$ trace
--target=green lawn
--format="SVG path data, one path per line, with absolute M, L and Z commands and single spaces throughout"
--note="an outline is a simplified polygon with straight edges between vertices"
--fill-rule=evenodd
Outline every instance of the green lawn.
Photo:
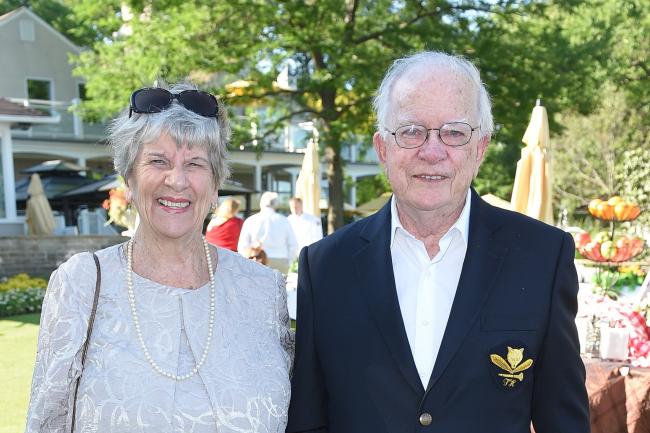
M 0 376 L 2 380 L 2 390 L 0 394 L 0 433 L 19 433 L 24 431 L 26 413 L 36 350 L 39 318 L 39 313 L 0 318 Z

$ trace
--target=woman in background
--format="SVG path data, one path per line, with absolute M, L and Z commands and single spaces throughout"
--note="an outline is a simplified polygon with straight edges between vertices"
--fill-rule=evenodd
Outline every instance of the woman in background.
M 236 252 L 239 238 L 244 220 L 236 216 L 239 208 L 239 202 L 233 198 L 228 198 L 219 205 L 210 222 L 207 228 L 205 239 L 210 243 Z

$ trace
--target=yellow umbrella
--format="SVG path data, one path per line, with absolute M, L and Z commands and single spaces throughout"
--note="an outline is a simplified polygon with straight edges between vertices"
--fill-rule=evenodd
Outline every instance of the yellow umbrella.
M 28 234 L 33 235 L 51 235 L 55 227 L 55 222 L 50 205 L 45 195 L 40 177 L 36 172 L 31 177 L 30 183 L 27 191 L 29 196 L 26 207 L 26 213 L 28 229 Z
M 296 196 L 301 198 L 303 203 L 303 210 L 307 213 L 320 217 L 321 213 L 319 204 L 320 200 L 320 167 L 317 137 L 309 140 L 303 160 L 301 170 L 297 179 L 296 186 Z
M 552 225 L 553 221 L 551 182 L 551 175 L 546 153 L 550 142 L 548 120 L 546 109 L 542 105 L 539 99 L 533 110 L 530 122 L 522 140 L 527 146 L 521 150 L 521 159 L 518 161 L 511 201 L 511 205 L 514 210 Z

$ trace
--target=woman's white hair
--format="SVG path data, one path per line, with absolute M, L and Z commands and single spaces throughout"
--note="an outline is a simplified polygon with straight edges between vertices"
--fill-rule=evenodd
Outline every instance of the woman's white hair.
M 494 129 L 490 97 L 484 84 L 481 80 L 479 71 L 474 64 L 465 58 L 437 51 L 426 51 L 396 60 L 388 70 L 379 87 L 373 102 L 373 107 L 376 114 L 377 130 L 384 138 L 386 134 L 386 129 L 389 122 L 389 117 L 393 110 L 392 105 L 395 101 L 392 94 L 395 83 L 401 78 L 412 72 L 427 76 L 436 72 L 449 71 L 459 74 L 475 86 L 477 94 L 477 105 L 478 125 L 480 129 L 480 137 L 491 136 Z
M 185 145 L 189 147 L 198 146 L 206 150 L 209 160 L 213 177 L 214 187 L 219 189 L 230 174 L 228 163 L 229 158 L 227 148 L 230 137 L 230 128 L 225 108 L 222 103 L 218 100 L 218 113 L 216 118 L 202 116 L 189 110 L 174 100 L 170 107 L 158 113 L 140 114 L 134 113 L 130 118 L 128 108 L 121 113 L 109 126 L 108 143 L 112 150 L 115 170 L 128 182 L 133 170 L 133 166 L 142 144 L 151 143 L 167 133 L 176 143 L 179 148 Z M 196 86 L 189 84 L 178 84 L 172 86 L 169 91 L 176 94 L 186 90 L 196 90 Z

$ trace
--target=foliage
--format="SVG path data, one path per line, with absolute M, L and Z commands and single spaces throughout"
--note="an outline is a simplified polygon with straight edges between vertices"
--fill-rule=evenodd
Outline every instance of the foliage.
M 38 288 L 13 289 L 0 292 L 0 317 L 5 317 L 20 314 L 36 312 L 40 311 L 45 294 L 46 289 L 42 287 Z
M 641 112 L 628 104 L 623 93 L 610 84 L 603 87 L 603 99 L 600 108 L 588 117 L 573 113 L 560 117 L 566 129 L 554 142 L 553 162 L 554 190 L 557 202 L 561 207 L 569 209 L 571 213 L 577 208 L 584 206 L 593 198 L 620 195 L 637 203 L 643 208 L 650 204 L 650 188 L 645 180 L 650 173 L 650 163 L 643 156 L 647 151 L 649 144 L 650 123 Z
M 4 280 L 0 284 L 0 317 L 40 311 L 48 281 L 42 278 L 31 278 L 26 273 L 21 273 Z
M 35 278 L 29 277 L 29 275 L 25 273 L 20 273 L 5 280 L 0 282 L 0 292 L 4 292 L 15 289 L 22 290 L 30 288 L 43 288 L 47 287 L 47 281 L 42 278 Z
M 638 223 L 646 227 L 650 227 L 650 160 L 647 155 L 650 148 L 650 127 L 645 132 L 642 146 L 624 151 L 622 157 L 622 163 L 620 169 L 617 173 L 619 183 L 624 194 L 644 209 L 636 221 Z
M 357 179 L 356 186 L 356 195 L 357 201 L 356 205 L 358 206 L 378 197 L 385 192 L 391 191 L 391 187 L 385 174 L 384 173 L 380 173 L 375 176 L 364 177 Z
M 103 118 L 125 107 L 131 90 L 163 77 L 169 81 L 190 79 L 221 95 L 236 113 L 234 142 L 236 147 L 259 143 L 261 147 L 279 135 L 288 120 L 314 120 L 328 166 L 327 174 L 330 194 L 329 231 L 342 225 L 344 175 L 340 148 L 346 143 L 368 143 L 374 127 L 370 101 L 383 74 L 393 60 L 420 49 L 438 49 L 466 56 L 476 62 L 493 97 L 497 127 L 494 139 L 475 185 L 480 193 L 492 192 L 506 199 L 510 194 L 523 134 L 536 98 L 542 96 L 551 114 L 570 109 L 583 114 L 593 108 L 603 65 L 611 54 L 612 24 L 600 33 L 587 16 L 594 8 L 577 1 L 454 0 L 380 0 L 368 3 L 357 0 L 240 0 L 227 2 L 166 0 L 156 2 L 144 0 L 126 2 L 128 11 L 116 0 L 97 2 L 89 0 L 68 0 L 81 24 L 94 23 L 100 38 L 76 59 L 77 73 L 86 77 L 89 100 L 85 105 L 85 112 Z M 257 133 L 251 132 L 251 122 L 257 125 Z M 552 130 L 560 128 L 551 117 Z

